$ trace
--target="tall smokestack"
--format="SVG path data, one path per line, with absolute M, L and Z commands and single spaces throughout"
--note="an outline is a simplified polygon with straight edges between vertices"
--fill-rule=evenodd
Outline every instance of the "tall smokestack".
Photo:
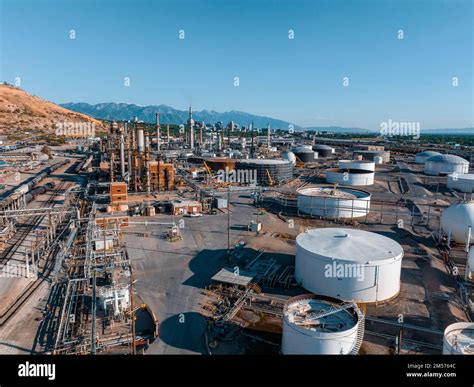
M 157 150 L 159 153 L 160 149 L 160 129 L 159 114 L 160 113 L 156 112 L 156 127 L 157 145 Z
M 250 128 L 251 130 L 251 158 L 254 158 L 254 125 L 252 120 Z
M 203 128 L 205 127 L 205 123 L 203 121 L 200 126 L 200 138 L 199 140 L 201 148 L 203 145 Z
M 268 149 L 270 149 L 271 143 L 271 134 L 270 136 L 271 130 L 270 123 L 268 123 L 267 130 L 267 141 Z
M 192 117 L 192 108 L 190 105 L 189 110 L 189 117 L 188 122 L 190 137 L 189 135 L 190 143 L 190 148 L 193 149 L 194 149 L 194 121 Z
M 170 143 L 170 126 L 171 125 L 167 124 L 167 133 L 168 147 Z
M 137 141 L 138 149 L 139 153 L 143 153 L 145 150 L 145 143 L 144 132 L 143 128 L 139 127 L 137 129 Z
M 124 136 L 122 133 L 120 136 L 120 158 L 121 176 L 122 180 L 125 180 L 125 151 Z

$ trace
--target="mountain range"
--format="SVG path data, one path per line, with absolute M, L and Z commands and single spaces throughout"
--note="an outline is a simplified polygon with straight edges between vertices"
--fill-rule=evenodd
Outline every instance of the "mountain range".
M 155 123 L 155 113 L 160 112 L 160 124 L 185 124 L 188 119 L 188 111 L 175 109 L 166 105 L 157 105 L 141 106 L 133 104 L 121 103 L 101 103 L 93 105 L 81 102 L 79 103 L 67 103 L 59 105 L 70 110 L 86 114 L 99 119 L 112 120 L 131 120 L 136 116 L 140 120 L 151 123 Z M 221 113 L 211 110 L 202 110 L 200 111 L 193 111 L 193 119 L 198 122 L 204 122 L 207 124 L 213 124 L 220 121 L 225 126 L 231 121 L 241 126 L 247 126 L 253 121 L 256 128 L 266 128 L 269 123 L 272 129 L 288 129 L 291 124 L 297 130 L 302 130 L 303 128 L 292 123 L 270 117 L 255 115 L 249 113 L 238 111 L 232 111 Z
M 110 120 L 131 120 L 135 117 L 145 122 L 155 123 L 155 112 L 160 112 L 160 124 L 186 124 L 188 117 L 188 111 L 184 110 L 179 110 L 166 105 L 154 105 L 142 106 L 134 104 L 109 102 L 96 104 L 92 104 L 81 102 L 79 103 L 70 103 L 60 104 L 60 106 L 75 112 L 86 114 L 97 119 Z M 354 127 L 341 127 L 337 126 L 317 127 L 308 127 L 304 128 L 298 125 L 285 121 L 265 116 L 261 116 L 234 110 L 222 113 L 211 110 L 202 110 L 200 111 L 193 111 L 193 117 L 195 121 L 200 122 L 204 121 L 207 124 L 213 124 L 220 121 L 223 125 L 227 125 L 231 121 L 241 126 L 247 126 L 253 121 L 256 128 L 265 128 L 269 123 L 272 129 L 288 129 L 290 125 L 293 125 L 294 129 L 298 131 L 304 130 L 336 133 L 373 134 L 380 131 L 377 129 L 369 129 Z M 428 129 L 422 129 L 423 134 L 466 134 L 474 134 L 474 128 L 464 128 Z

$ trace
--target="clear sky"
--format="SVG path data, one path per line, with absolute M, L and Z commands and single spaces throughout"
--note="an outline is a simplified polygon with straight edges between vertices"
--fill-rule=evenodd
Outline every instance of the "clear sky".
M 17 76 L 25 90 L 54 102 L 124 102 L 142 105 L 165 104 L 179 109 L 194 108 L 220 111 L 237 110 L 274 117 L 305 126 L 341 125 L 377 129 L 382 121 L 419 121 L 422 128 L 472 127 L 474 119 L 473 94 L 473 0 L 146 0 L 0 0 L 1 48 L 0 79 L 14 84 Z M 343 86 L 343 77 L 349 77 L 349 87 Z M 130 77 L 130 86 L 124 86 L 124 77 Z M 458 77 L 459 86 L 453 87 L 453 77 Z M 234 77 L 239 77 L 240 85 L 234 87 Z M 184 30 L 185 39 L 179 39 L 179 30 Z M 404 39 L 398 39 L 398 30 L 403 30 Z M 289 39 L 289 29 L 294 30 L 294 39 Z M 75 39 L 70 39 L 70 30 L 75 30 Z

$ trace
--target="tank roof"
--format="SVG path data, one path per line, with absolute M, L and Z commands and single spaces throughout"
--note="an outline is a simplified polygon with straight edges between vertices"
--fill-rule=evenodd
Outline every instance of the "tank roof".
M 314 153 L 314 151 L 310 148 L 303 146 L 299 146 L 292 148 L 292 152 L 297 153 Z
M 340 167 L 342 168 L 331 168 L 327 170 L 326 171 L 326 172 L 343 173 L 348 172 L 346 173 L 353 174 L 374 174 L 374 171 L 367 170 L 363 169 L 352 169 L 346 168 Z
M 354 199 L 364 197 L 368 197 L 372 195 L 366 191 L 352 189 L 348 189 L 340 187 L 336 188 L 332 187 L 308 187 L 297 190 L 297 193 L 300 195 L 316 197 L 324 197 L 338 199 Z
M 345 159 L 343 160 L 339 160 L 339 163 L 361 163 L 370 164 L 374 164 L 374 161 L 370 160 L 351 160 Z
M 403 249 L 400 244 L 389 238 L 376 233 L 369 232 L 355 229 L 343 228 L 321 228 L 314 229 L 298 235 L 296 239 L 297 245 L 311 253 L 340 260 L 351 261 L 362 263 L 390 261 L 403 258 Z
M 444 333 L 445 339 L 459 352 L 466 354 L 474 354 L 474 323 L 463 322 L 451 324 L 447 327 Z
M 429 162 L 445 163 L 458 164 L 469 164 L 469 162 L 463 158 L 456 155 L 448 154 L 441 154 L 430 157 L 425 161 Z
M 427 150 L 420 152 L 416 154 L 416 156 L 429 157 L 439 155 L 441 155 L 441 153 L 439 152 Z
M 271 165 L 280 165 L 287 164 L 290 162 L 286 160 L 270 159 L 243 159 L 241 160 L 236 160 L 237 162 L 242 163 L 252 164 Z
M 313 147 L 314 148 L 322 150 L 326 149 L 327 150 L 332 150 L 333 148 L 327 145 L 323 144 L 314 144 Z
M 474 174 L 456 174 L 452 173 L 447 176 L 451 177 L 455 177 L 460 180 L 474 180 Z
M 305 295 L 291 298 L 287 302 L 284 308 L 284 315 L 288 322 L 308 330 L 326 333 L 338 332 L 342 332 L 352 328 L 357 324 L 358 319 L 357 314 L 354 309 L 355 305 L 352 303 L 343 303 L 338 300 L 334 301 L 326 297 L 321 297 L 314 295 Z

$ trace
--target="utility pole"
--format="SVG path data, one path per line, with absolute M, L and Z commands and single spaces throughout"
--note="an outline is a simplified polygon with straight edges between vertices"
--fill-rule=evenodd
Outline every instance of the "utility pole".
M 156 124 L 157 148 L 157 152 L 160 152 L 160 127 L 159 114 L 157 111 L 155 115 Z M 158 154 L 157 157 L 158 159 Z

